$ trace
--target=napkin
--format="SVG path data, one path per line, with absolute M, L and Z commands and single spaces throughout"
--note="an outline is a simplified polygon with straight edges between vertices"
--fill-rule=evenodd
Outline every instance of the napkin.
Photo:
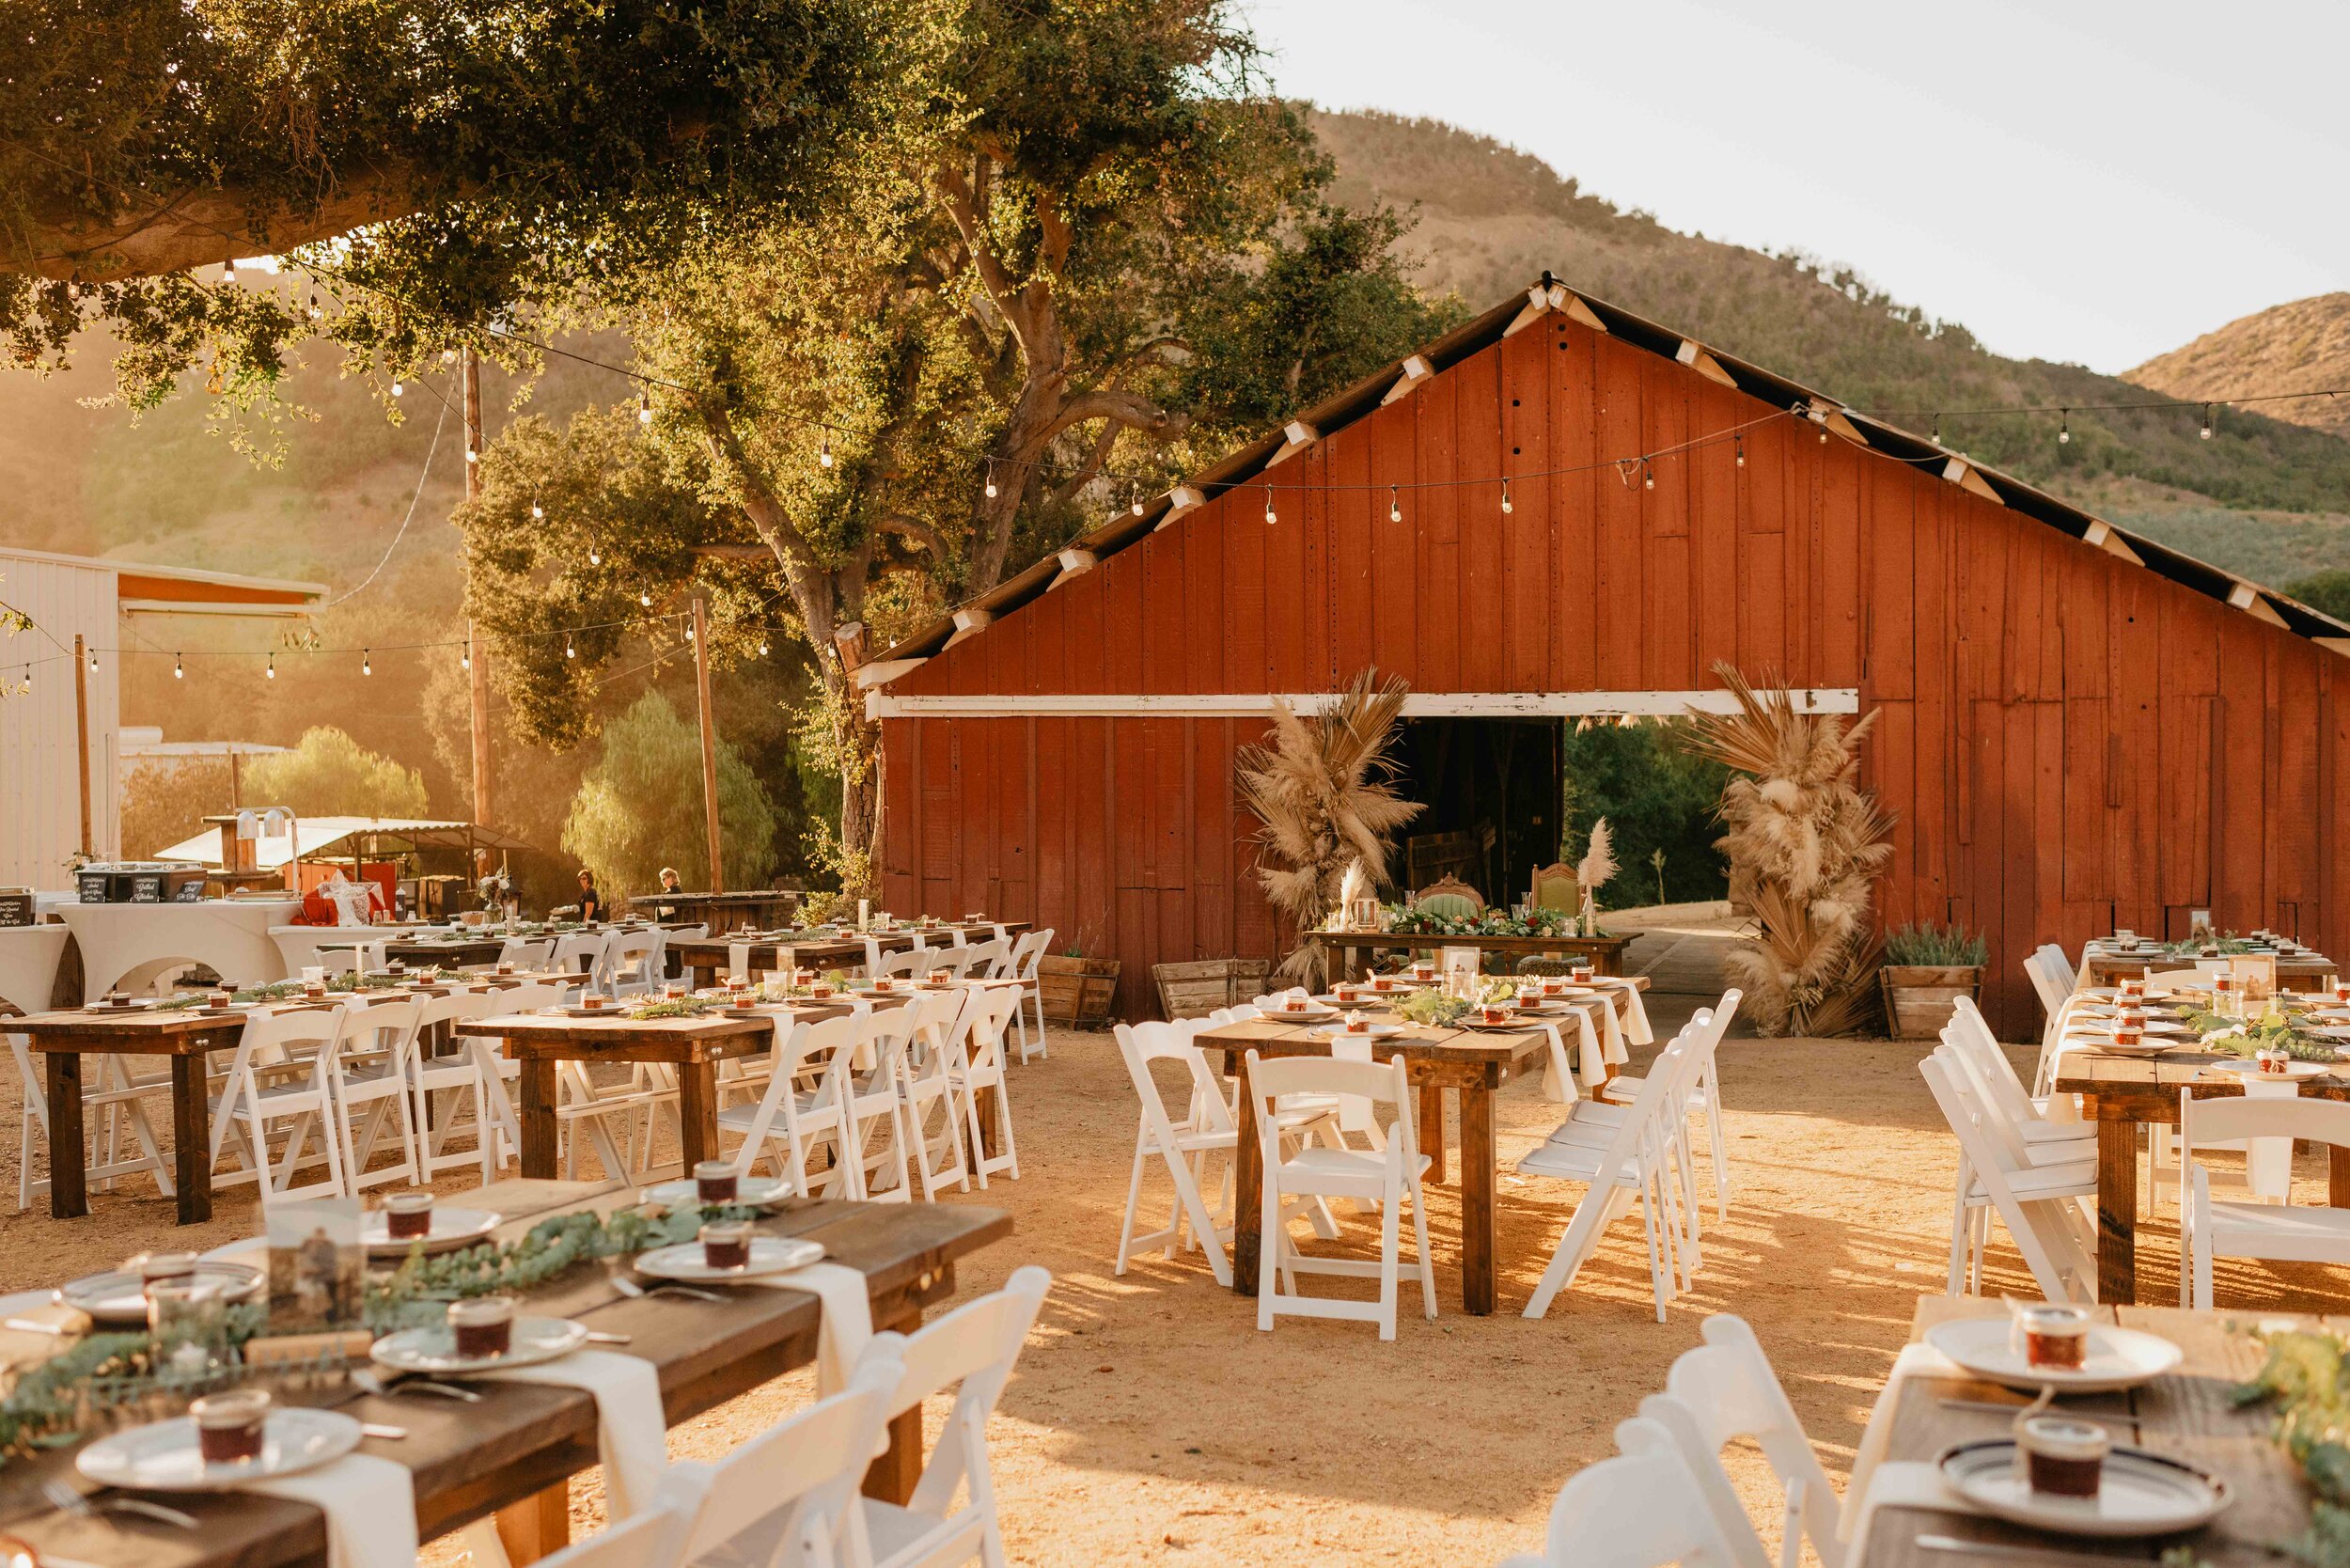
M 608 1514 L 615 1520 L 627 1518 L 651 1501 L 667 1466 L 666 1420 L 656 1371 L 651 1361 L 634 1356 L 584 1348 L 546 1363 L 467 1374 L 477 1379 L 572 1388 L 590 1393 L 597 1403 L 599 1450 L 604 1471 Z
M 1623 1033 L 1633 1044 L 1653 1043 L 1653 1037 L 1645 1010 L 1641 990 L 1629 980 L 1619 977 L 1594 976 L 1591 983 L 1596 987 L 1622 992 L 1626 999 Z
M 49 1292 L 39 1291 L 0 1298 L 0 1318 L 52 1325 L 64 1331 L 62 1336 L 0 1327 L 0 1371 L 29 1367 L 53 1358 L 92 1329 L 92 1321 L 78 1309 L 52 1303 Z
M 1872 1471 L 1864 1490 L 1858 1481 L 1847 1492 L 1848 1498 L 1857 1499 L 1844 1510 L 1840 1522 L 1848 1524 L 1843 1539 L 1856 1543 L 1866 1540 L 1874 1512 L 1883 1507 L 1908 1507 L 1935 1509 L 1972 1515 L 1982 1512 L 1946 1483 L 1938 1466 L 1930 1462 L 1904 1461 L 1879 1464 Z
M 819 1262 L 794 1271 L 743 1281 L 767 1288 L 803 1291 L 818 1297 L 822 1307 L 817 1359 L 819 1399 L 843 1391 L 873 1333 L 868 1281 L 860 1271 L 838 1262 Z
M 401 1463 L 353 1452 L 326 1466 L 242 1484 L 240 1490 L 308 1503 L 325 1514 L 329 1568 L 413 1568 L 419 1544 L 411 1471 Z
M 1558 1025 L 1544 1022 L 1541 1027 L 1547 1038 L 1548 1053 L 1542 1082 L 1542 1091 L 1546 1098 L 1572 1105 L 1580 1098 L 1574 1071 L 1569 1063 Z M 1586 1023 L 1585 1032 L 1588 1039 L 1589 1029 Z
M 747 982 L 750 978 L 750 964 L 751 944 L 740 940 L 728 943 L 729 956 L 729 976 L 731 980 Z

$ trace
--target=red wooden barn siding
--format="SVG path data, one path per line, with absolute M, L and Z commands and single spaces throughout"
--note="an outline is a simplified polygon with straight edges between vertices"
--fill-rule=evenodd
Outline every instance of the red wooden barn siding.
M 2350 927 L 2331 892 L 2348 845 L 2332 780 L 2345 729 L 2336 655 L 1896 461 L 1859 449 L 1661 357 L 1555 317 L 1474 355 L 1269 472 L 1278 523 L 1266 526 L 1264 480 L 1239 487 L 897 681 L 898 694 L 1241 693 L 1330 690 L 1371 663 L 1424 691 L 1682 689 L 1708 686 L 1717 658 L 1800 685 L 1854 686 L 1883 714 L 1865 750 L 1867 776 L 1900 821 L 1879 902 L 1885 921 L 1957 918 L 1991 937 L 1990 1010 L 2004 1034 L 2024 1038 L 2039 1021 L 2019 961 L 2040 941 L 2078 942 L 2115 924 L 2161 932 L 2199 905 L 2237 930 L 2272 925 L 2340 953 Z M 1132 1016 L 1154 1013 L 1151 963 L 1275 950 L 1273 921 L 1252 877 L 1251 824 L 1233 803 L 1231 754 L 1261 729 L 1254 719 L 1017 717 L 888 719 L 885 896 L 895 908 L 1004 910 L 1125 961 L 1121 1004 Z M 1574 467 L 1761 420 L 1743 439 L 1655 460 L 1653 488 L 1611 469 L 1514 480 L 1507 517 L 1496 484 L 1401 492 L 1403 521 L 1390 522 L 1388 484 Z

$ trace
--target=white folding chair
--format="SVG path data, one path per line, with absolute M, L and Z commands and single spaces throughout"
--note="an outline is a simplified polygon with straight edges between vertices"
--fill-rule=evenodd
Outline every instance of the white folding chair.
M 2289 1184 L 2280 1202 L 2213 1200 L 2211 1168 L 2194 1156 L 2220 1143 L 2269 1139 L 2302 1139 L 2338 1149 L 2350 1146 L 2350 1104 L 2299 1098 L 2228 1097 L 2199 1100 L 2182 1088 L 2179 1131 L 2186 1181 L 2181 1208 L 2182 1247 L 2181 1306 L 2209 1310 L 2213 1306 L 2213 1262 L 2218 1256 L 2338 1264 L 2350 1262 L 2350 1209 L 2291 1203 Z
M 442 1169 L 469 1163 L 478 1164 L 483 1185 L 492 1181 L 500 1163 L 500 1124 L 488 1097 L 503 1091 L 502 1083 L 494 1090 L 489 1082 L 498 1072 L 494 1062 L 486 1067 L 475 1041 L 451 1035 L 438 1053 L 429 1054 L 434 1036 L 444 1025 L 488 1016 L 504 1009 L 496 993 L 457 990 L 420 1000 L 415 1047 L 408 1058 L 414 1122 L 417 1130 L 419 1180 L 428 1183 Z M 470 1130 L 477 1145 L 473 1151 L 446 1151 L 449 1138 Z M 460 1120 L 460 1109 L 469 1109 L 470 1120 Z
M 720 1107 L 716 1117 L 722 1132 L 736 1131 L 744 1138 L 735 1156 L 737 1172 L 747 1174 L 765 1157 L 796 1193 L 814 1196 L 807 1160 L 822 1140 L 833 1148 L 836 1161 L 823 1179 L 822 1190 L 848 1197 L 853 1191 L 847 1125 L 845 1079 L 851 1071 L 861 1018 L 852 1013 L 791 1025 L 777 1039 L 771 1055 L 772 1069 L 760 1102 Z M 801 1088 L 803 1077 L 814 1077 L 814 1087 Z
M 953 1403 L 909 1501 L 902 1506 L 866 1497 L 854 1504 L 872 1568 L 946 1568 L 976 1558 L 995 1568 L 1006 1562 L 988 1457 L 987 1424 L 1021 1353 L 1052 1278 L 1047 1270 L 1032 1264 L 1017 1269 L 1002 1290 L 966 1304 L 909 1336 L 902 1346 L 903 1376 L 885 1411 L 889 1419 L 921 1407 L 926 1398 L 953 1390 Z
M 1615 1433 L 1620 1454 L 1588 1466 L 1568 1481 L 1550 1511 L 1543 1551 L 1507 1559 L 1499 1568 L 1742 1568 L 1745 1560 L 1722 1526 L 1680 1444 L 1656 1421 L 1638 1416 L 1620 1423 Z
M 660 1501 L 623 1520 L 611 1523 L 596 1534 L 538 1560 L 533 1568 L 678 1568 L 691 1517 L 671 1497 L 683 1485 L 699 1483 L 680 1476 L 665 1478 Z M 503 1568 L 500 1564 L 483 1562 L 481 1552 L 475 1552 L 475 1568 Z
M 556 945 L 552 938 L 531 939 L 509 937 L 504 940 L 498 963 L 512 964 L 518 972 L 543 972 L 551 966 Z
M 423 1179 L 419 1169 L 417 1122 L 413 1111 L 413 1080 L 410 1058 L 415 1049 L 421 1001 L 413 996 L 371 1002 L 356 999 L 345 1005 L 343 1034 L 333 1058 L 331 1077 L 337 1105 L 336 1130 L 342 1146 L 346 1179 L 353 1194 L 368 1186 L 393 1183 L 415 1186 Z M 373 1153 L 386 1131 L 396 1131 L 400 1159 L 391 1165 L 370 1169 Z
M 2089 1159 L 2050 1166 L 2030 1166 L 2019 1137 L 1976 1089 L 1962 1055 L 1945 1043 L 1921 1060 L 1919 1067 L 1960 1145 L 1962 1177 L 1954 1207 L 1949 1294 L 1961 1294 L 1974 1244 L 1968 1211 L 1988 1206 L 2004 1221 L 2045 1298 L 2051 1301 L 2094 1303 L 2096 1283 L 2094 1247 L 2075 1200 L 2096 1195 L 2096 1161 Z
M 1433 1320 L 1437 1311 L 1421 1177 L 1431 1161 L 1418 1151 L 1413 1124 L 1413 1095 L 1402 1059 L 1383 1063 L 1315 1057 L 1262 1058 L 1252 1049 L 1246 1058 L 1246 1086 L 1258 1124 L 1262 1167 L 1258 1327 L 1269 1332 L 1277 1314 L 1372 1321 L 1385 1341 L 1394 1340 L 1401 1273 L 1401 1219 L 1404 1205 L 1411 1209 L 1424 1315 Z M 1320 1144 L 1286 1149 L 1280 1106 L 1292 1095 L 1354 1095 L 1395 1108 L 1384 1151 L 1369 1152 Z M 1298 1249 L 1288 1229 L 1289 1200 L 1341 1198 L 1377 1201 L 1382 1220 L 1378 1261 L 1308 1256 Z M 1380 1293 L 1375 1302 L 1306 1296 L 1295 1288 L 1301 1272 L 1377 1278 Z
M 175 1196 L 174 1181 L 143 1103 L 149 1095 L 170 1093 L 169 1074 L 134 1074 L 120 1053 L 85 1055 L 83 1064 L 87 1080 L 82 1093 L 86 1137 L 104 1138 L 104 1158 L 86 1165 L 86 1181 L 105 1184 L 121 1176 L 151 1171 L 163 1197 Z M 27 1034 L 10 1031 L 5 1035 L 21 1078 L 18 1206 L 20 1214 L 49 1192 L 49 1178 L 32 1178 L 32 1159 L 37 1145 L 46 1146 L 49 1122 L 44 1072 L 34 1062 Z M 141 1152 L 122 1159 L 118 1138 L 127 1125 Z
M 1722 1108 L 1718 1069 L 1718 1047 L 1743 996 L 1734 987 L 1711 1010 L 1713 1025 L 1699 1059 L 1691 1069 L 1693 1076 L 1686 1099 L 1686 1119 L 1691 1127 L 1701 1121 L 1705 1127 L 1718 1216 L 1726 1221 L 1730 1179 L 1726 1137 L 1720 1119 Z M 1643 1080 L 1635 1075 L 1620 1074 L 1606 1085 L 1606 1098 L 1596 1100 L 1593 1108 L 1583 1113 L 1589 1119 L 1610 1100 L 1626 1105 L 1637 1099 Z
M 342 1138 L 337 1132 L 337 1112 L 333 1089 L 334 1057 L 344 1027 L 345 1006 L 249 1014 L 238 1045 L 224 1100 L 233 1095 L 233 1114 L 243 1122 L 246 1144 L 254 1158 L 263 1202 L 349 1196 Z M 324 1180 L 297 1187 L 294 1173 L 313 1162 L 325 1165 Z M 277 1131 L 283 1153 L 272 1159 L 272 1130 Z M 319 1153 L 304 1157 L 313 1132 L 320 1144 Z
M 2029 1164 L 2050 1165 L 2095 1155 L 2095 1128 L 2083 1122 L 2049 1121 L 2045 1100 L 2036 1101 L 2027 1094 L 2008 1058 L 1970 997 L 1955 998 L 1951 1018 L 1940 1034 L 1944 1042 L 1961 1052 L 1974 1070 L 1977 1082 L 2023 1141 Z
M 865 1519 L 857 1490 L 885 1429 L 891 1400 L 906 1380 L 905 1339 L 885 1332 L 869 1341 L 846 1388 L 782 1422 L 757 1434 L 712 1466 L 687 1461 L 672 1466 L 663 1494 L 694 1498 L 679 1562 L 713 1568 L 822 1568 L 862 1563 Z
M 604 957 L 610 939 L 610 933 L 582 932 L 563 935 L 555 942 L 549 968 L 569 977 L 576 973 L 582 985 L 599 984 L 604 968 Z
M 1008 1024 L 1018 1007 L 1019 993 L 1009 988 L 976 988 L 957 1026 L 960 1037 L 954 1059 L 962 1083 L 968 1123 L 968 1157 L 982 1189 L 986 1189 L 990 1173 L 1004 1169 L 1016 1181 L 1019 1171 L 1010 1104 L 1006 1066 Z M 1000 1152 L 992 1156 L 985 1153 L 979 1095 L 993 1089 Z
M 996 938 L 970 945 L 967 951 L 964 974 L 973 979 L 1010 979 L 1011 944 L 1005 939 Z
M 895 1007 L 876 1007 L 858 1015 L 856 1041 L 849 1070 L 842 1078 L 852 1184 L 848 1196 L 864 1200 L 902 1202 L 912 1199 L 903 1086 L 907 1071 L 906 1051 L 921 1012 L 918 1001 L 908 1000 Z M 875 1178 L 885 1173 L 892 1179 L 882 1183 Z M 858 1060 L 869 1060 L 870 1065 L 859 1070 Z
M 657 927 L 641 930 L 611 933 L 603 958 L 602 987 L 616 996 L 633 996 L 650 995 L 659 989 L 663 976 L 663 951 L 666 934 Z
M 1114 1274 L 1124 1276 L 1131 1252 L 1164 1244 L 1166 1257 L 1172 1258 L 1188 1222 L 1194 1244 L 1205 1249 L 1215 1282 L 1228 1287 L 1233 1282 L 1224 1243 L 1232 1231 L 1229 1216 L 1210 1210 L 1200 1191 L 1206 1160 L 1213 1152 L 1234 1153 L 1238 1133 L 1219 1080 L 1188 1030 L 1179 1024 L 1146 1022 L 1138 1025 L 1116 1024 L 1113 1031 L 1140 1105 L 1136 1145 Z M 1167 1227 L 1138 1237 L 1134 1233 L 1145 1166 L 1153 1155 L 1162 1162 L 1175 1189 Z M 1181 1063 L 1188 1074 L 1189 1101 L 1182 1118 L 1170 1116 L 1150 1064 L 1166 1059 Z
M 964 1147 L 964 1119 L 952 1053 L 962 1040 L 955 1027 L 974 994 L 959 989 L 922 994 L 916 1006 L 914 1027 L 903 1057 L 902 1089 L 909 1145 L 926 1202 L 950 1180 L 966 1192 L 971 1184 Z M 941 1112 L 939 1131 L 932 1132 L 932 1111 Z
M 1044 1019 L 1042 1011 L 1041 962 L 1056 933 L 1052 928 L 1032 932 L 1018 939 L 1010 956 L 1010 974 L 1021 981 L 1021 1006 L 1013 1012 L 1020 1033 L 1020 1060 L 1025 1066 L 1031 1052 L 1025 1010 L 1032 1006 L 1036 1021 L 1035 1053 L 1041 1057 L 1048 1057 Z
M 1782 1486 L 1782 1560 L 1792 1563 L 1800 1553 L 1800 1538 L 1809 1537 L 1822 1563 L 1834 1564 L 1841 1557 L 1839 1499 L 1778 1378 L 1749 1325 L 1737 1316 L 1717 1313 L 1701 1325 L 1702 1345 L 1682 1354 L 1669 1372 L 1666 1397 L 1681 1405 L 1694 1421 L 1702 1450 L 1719 1475 L 1719 1453 L 1726 1445 L 1743 1439 L 1755 1443 Z M 1675 1423 L 1643 1402 L 1641 1414 L 1657 1415 L 1669 1431 Z

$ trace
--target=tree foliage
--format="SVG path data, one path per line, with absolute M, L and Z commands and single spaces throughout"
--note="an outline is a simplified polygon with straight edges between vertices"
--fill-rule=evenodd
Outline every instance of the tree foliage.
M 649 692 L 604 729 L 603 760 L 583 780 L 562 834 L 562 848 L 592 871 L 608 897 L 617 899 L 655 888 L 664 864 L 676 867 L 686 887 L 710 886 L 702 768 L 697 729 L 656 691 Z M 766 790 L 735 749 L 722 742 L 717 748 L 719 809 L 726 886 L 735 888 L 763 885 L 774 869 L 776 816 Z
M 339 728 L 317 727 L 306 731 L 298 745 L 290 751 L 255 757 L 243 764 L 242 795 L 256 807 L 283 806 L 305 817 L 348 815 L 417 819 L 428 815 L 427 792 L 420 772 L 366 749 Z

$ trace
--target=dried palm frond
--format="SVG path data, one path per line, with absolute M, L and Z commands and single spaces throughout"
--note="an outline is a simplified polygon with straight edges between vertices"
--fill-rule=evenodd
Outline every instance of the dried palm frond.
M 1242 746 L 1236 755 L 1236 788 L 1259 822 L 1260 876 L 1271 903 L 1301 932 L 1316 929 L 1341 902 L 1344 881 L 1355 867 L 1371 886 L 1386 884 L 1391 834 L 1423 808 L 1402 798 L 1393 786 L 1394 768 L 1386 755 L 1409 688 L 1399 677 L 1379 682 L 1375 669 L 1365 668 L 1347 690 L 1307 716 L 1276 698 L 1271 744 Z M 1279 972 L 1314 980 L 1320 949 L 1307 943 L 1285 958 Z
M 1880 943 L 1869 919 L 1873 881 L 1891 854 L 1891 821 L 1857 784 L 1858 744 L 1874 725 L 1875 711 L 1848 728 L 1837 715 L 1798 714 L 1782 689 L 1762 697 L 1727 663 L 1714 666 L 1739 706 L 1732 714 L 1692 713 L 1690 749 L 1736 769 L 1716 810 L 1728 830 L 1716 842 L 1731 863 L 1731 897 L 1752 907 L 1761 927 L 1758 938 L 1733 951 L 1726 964 L 1763 1034 L 1825 1035 L 1851 1032 L 1870 1021 Z
M 1612 851 L 1612 836 L 1606 820 L 1603 817 L 1595 821 L 1589 838 L 1586 853 L 1575 872 L 1578 885 L 1585 889 L 1596 889 L 1616 875 L 1619 868 Z

